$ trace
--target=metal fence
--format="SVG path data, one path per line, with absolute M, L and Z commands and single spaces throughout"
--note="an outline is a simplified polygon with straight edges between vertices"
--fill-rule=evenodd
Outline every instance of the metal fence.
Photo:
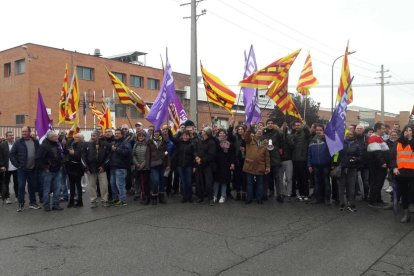
M 18 126 L 0 126 L 0 138 L 5 138 L 6 136 L 6 132 L 11 131 L 14 135 L 16 139 L 21 137 L 21 131 L 22 127 Z M 88 141 L 90 138 L 90 136 L 91 132 L 95 129 L 91 128 L 85 128 L 87 129 L 81 128 L 81 132 L 85 137 L 85 141 Z M 69 128 L 67 127 L 54 127 L 54 130 L 58 132 L 61 130 L 66 130 L 64 131 L 69 132 Z M 33 127 L 30 128 L 34 129 Z

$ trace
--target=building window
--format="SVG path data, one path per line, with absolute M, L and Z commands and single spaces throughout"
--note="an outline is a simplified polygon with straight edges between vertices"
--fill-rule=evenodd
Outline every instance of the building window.
M 126 75 L 122 73 L 114 72 L 112 72 L 114 75 L 124 83 L 126 82 Z
M 95 69 L 86 67 L 78 66 L 77 67 L 77 74 L 79 79 L 82 80 L 90 80 L 90 81 L 94 80 L 94 70 Z
M 120 104 L 116 104 L 115 107 L 115 111 L 116 117 L 120 117 L 124 118 L 127 117 L 126 110 L 126 105 Z
M 130 86 L 135 87 L 142 88 L 143 86 L 143 77 L 139 76 L 131 75 L 130 78 Z
M 27 116 L 23 114 L 21 115 L 16 115 L 16 125 L 23 124 L 25 124 L 25 116 Z
M 4 77 L 10 77 L 11 73 L 11 63 L 5 63 L 4 66 Z
M 148 78 L 147 83 L 148 87 L 147 88 L 151 90 L 157 90 L 159 89 L 159 85 L 160 81 L 158 79 L 154 79 Z
M 144 118 L 144 115 L 143 115 L 137 111 L 138 110 L 134 107 L 131 107 L 130 110 L 131 118 L 135 119 L 140 118 Z
M 15 61 L 15 75 L 24 74 L 25 72 L 25 59 L 23 59 Z

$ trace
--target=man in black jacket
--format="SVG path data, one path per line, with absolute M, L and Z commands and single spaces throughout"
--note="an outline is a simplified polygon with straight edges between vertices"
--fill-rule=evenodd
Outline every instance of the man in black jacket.
M 109 206 L 108 201 L 108 182 L 106 172 L 109 163 L 110 151 L 110 144 L 99 138 L 99 131 L 94 131 L 91 135 L 91 141 L 87 143 L 83 148 L 82 155 L 82 164 L 84 165 L 88 179 L 88 187 L 91 204 L 91 208 L 95 208 L 98 207 L 97 196 L 97 178 L 99 181 L 100 192 L 101 194 L 102 206 L 107 207 Z
M 111 174 L 111 185 L 114 204 L 116 206 L 127 206 L 126 197 L 126 183 L 127 169 L 131 167 L 132 151 L 130 142 L 124 140 L 124 134 L 122 129 L 116 129 L 115 132 L 115 140 L 111 148 L 110 166 Z
M 22 128 L 22 138 L 17 140 L 13 146 L 10 152 L 10 160 L 13 165 L 17 168 L 18 182 L 18 207 L 17 211 L 20 212 L 24 210 L 25 198 L 26 182 L 28 183 L 29 203 L 29 209 L 40 209 L 36 202 L 35 191 L 36 193 L 36 175 L 35 160 L 37 152 L 39 148 L 39 142 L 30 136 L 31 132 L 31 128 L 26 126 Z
M 44 139 L 39 149 L 38 153 L 36 157 L 36 161 L 37 165 L 41 171 L 41 176 L 43 184 L 43 205 L 45 211 L 55 210 L 60 211 L 64 209 L 59 206 L 59 195 L 62 179 L 63 157 L 63 152 L 58 142 L 58 134 L 53 131 L 48 131 L 46 135 L 46 139 Z M 53 196 L 52 209 L 50 206 L 50 192 L 53 192 Z
M 17 200 L 18 194 L 18 187 L 17 172 L 17 168 L 11 164 L 10 160 L 10 156 L 9 154 L 15 140 L 14 135 L 12 131 L 7 131 L 5 135 L 6 135 L 6 140 L 0 144 L 0 170 L 4 175 L 3 182 L 2 197 L 6 204 L 11 204 L 10 198 L 9 187 L 10 180 L 13 175 L 14 192 Z

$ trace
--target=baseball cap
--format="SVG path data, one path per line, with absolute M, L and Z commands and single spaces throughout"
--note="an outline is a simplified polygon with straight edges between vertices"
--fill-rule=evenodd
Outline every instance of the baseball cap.
M 136 121 L 135 126 L 139 126 L 137 125 L 142 126 L 144 125 L 140 122 L 137 122 Z

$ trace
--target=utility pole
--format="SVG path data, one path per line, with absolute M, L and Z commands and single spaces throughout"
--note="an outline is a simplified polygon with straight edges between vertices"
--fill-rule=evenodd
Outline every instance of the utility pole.
M 385 77 L 386 78 L 390 78 L 392 76 L 384 76 L 384 72 L 385 73 L 389 72 L 389 70 L 384 70 L 384 65 L 381 65 L 381 71 L 380 71 L 376 73 L 380 73 L 380 77 L 379 77 L 381 81 L 379 84 L 381 85 L 381 122 L 384 123 L 384 88 L 385 84 L 387 84 L 390 82 L 384 82 Z
M 198 3 L 205 0 L 191 0 L 191 3 L 186 3 L 179 5 L 182 6 L 187 5 L 191 5 L 191 17 L 184 17 L 184 19 L 191 18 L 191 51 L 190 70 L 190 74 L 191 78 L 190 83 L 190 118 L 196 125 L 198 128 L 198 115 L 197 109 L 198 95 L 197 78 L 198 80 L 197 71 L 197 20 L 199 16 L 206 14 L 206 9 L 202 10 L 202 13 L 197 15 L 196 8 Z

